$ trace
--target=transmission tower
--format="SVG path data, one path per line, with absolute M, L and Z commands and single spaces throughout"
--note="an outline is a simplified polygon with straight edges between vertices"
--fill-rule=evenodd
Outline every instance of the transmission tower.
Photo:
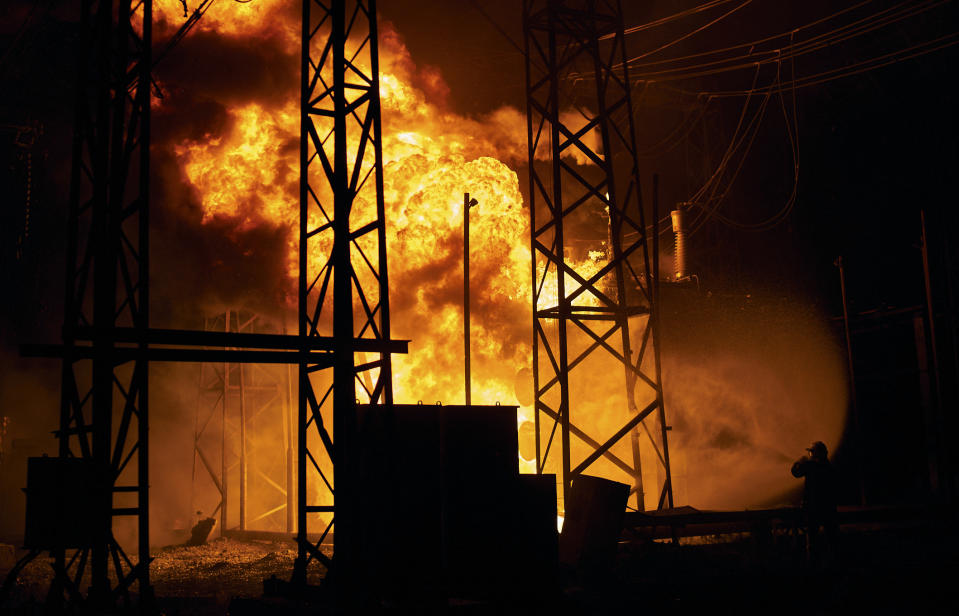
M 564 501 L 572 482 L 603 458 L 608 469 L 631 482 L 637 510 L 646 509 L 643 475 L 657 478 L 656 507 L 673 506 L 659 351 L 657 262 L 651 263 L 647 227 L 640 189 L 637 153 L 625 49 L 621 7 L 616 0 L 524 0 L 524 30 L 527 64 L 527 96 L 530 184 L 531 245 L 533 274 L 535 424 L 538 473 L 557 466 L 562 476 Z M 575 252 L 579 233 L 597 213 L 608 216 L 605 243 L 606 262 L 587 271 Z M 577 412 L 571 400 L 575 383 L 587 383 L 590 391 L 575 399 L 584 408 L 610 381 L 614 365 L 624 374 L 625 393 L 601 419 L 597 408 Z M 655 460 L 656 473 L 644 472 L 642 459 Z M 630 330 L 642 332 L 635 341 Z
M 149 322 L 149 287 L 148 206 L 152 0 L 89 0 L 82 3 L 69 216 L 64 326 L 60 427 L 58 433 L 60 458 L 79 458 L 86 462 L 92 489 L 86 506 L 91 527 L 88 537 L 73 546 L 81 548 L 67 561 L 62 545 L 54 550 L 56 575 L 52 595 L 84 596 L 81 582 L 89 575 L 90 585 L 86 600 L 95 609 L 112 608 L 121 597 L 129 604 L 131 586 L 137 583 L 141 602 L 151 595 L 149 564 L 148 438 L 148 372 L 146 356 L 138 352 L 146 347 Z M 137 521 L 138 553 L 127 555 L 113 535 L 114 519 L 127 516 Z M 118 346 L 117 328 L 129 328 L 129 346 Z
M 292 533 L 295 507 L 293 470 L 295 454 L 291 407 L 292 390 L 291 366 L 223 362 L 201 364 L 195 419 L 193 461 L 193 511 L 199 510 L 210 516 L 218 516 L 221 536 L 236 531 L 256 530 Z M 228 309 L 205 319 L 205 331 L 257 334 L 276 334 L 276 328 L 263 317 L 253 312 Z
M 331 363 L 301 362 L 299 366 L 297 491 L 298 495 L 297 526 L 299 553 L 294 569 L 294 582 L 304 583 L 309 563 L 331 564 L 319 545 L 332 529 L 335 511 L 335 545 L 338 576 L 348 579 L 356 561 L 356 487 L 352 481 L 356 432 L 356 403 L 392 404 L 391 352 L 405 352 L 406 343 L 390 340 L 390 328 L 385 228 L 376 5 L 375 0 L 303 0 L 302 25 L 300 180 L 299 335 L 301 342 L 324 336 L 334 341 Z M 309 536 L 312 525 L 322 529 L 318 539 Z
M 63 345 L 22 345 L 23 356 L 63 357 L 60 450 L 55 467 L 28 479 L 27 507 L 43 511 L 70 511 L 75 534 L 65 538 L 54 523 L 27 525 L 29 555 L 15 565 L 15 572 L 43 549 L 54 553 L 56 574 L 50 596 L 98 611 L 114 610 L 118 597 L 132 604 L 130 588 L 137 583 L 141 604 L 150 600 L 148 496 L 148 361 L 297 365 L 297 534 L 299 553 L 294 569 L 294 582 L 304 582 L 310 562 L 332 563 L 319 549 L 333 525 L 333 479 L 338 480 L 335 512 L 337 569 L 348 579 L 356 530 L 350 471 L 357 397 L 374 404 L 392 402 L 390 353 L 406 353 L 407 342 L 390 339 L 384 212 L 375 2 L 303 0 L 298 335 L 149 328 L 148 315 L 148 207 L 152 0 L 87 0 L 82 7 L 78 93 L 72 170 Z M 135 518 L 139 552 L 129 556 L 113 536 L 114 519 L 122 516 Z M 91 487 L 83 495 L 61 477 L 66 469 Z M 325 514 L 323 534 L 315 542 L 308 525 Z M 90 579 L 90 590 L 85 597 L 80 584 Z

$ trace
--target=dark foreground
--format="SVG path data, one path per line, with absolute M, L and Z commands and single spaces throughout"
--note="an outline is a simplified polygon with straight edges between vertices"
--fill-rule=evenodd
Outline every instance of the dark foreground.
M 540 597 L 514 596 L 508 599 L 455 598 L 440 604 L 371 604 L 348 610 L 336 609 L 324 593 L 301 599 L 263 598 L 263 580 L 273 575 L 288 579 L 296 551 L 291 544 L 218 539 L 202 547 L 171 547 L 159 549 L 151 567 L 159 614 L 170 616 L 357 613 L 550 614 L 804 614 L 959 614 L 959 534 L 952 523 L 922 524 L 897 528 L 844 530 L 838 552 L 811 563 L 806 555 L 804 536 L 791 532 L 766 535 L 704 538 L 688 543 L 623 543 L 616 561 L 607 569 L 588 572 L 562 571 L 559 588 Z M 50 579 L 49 560 L 39 558 L 24 570 L 10 600 L 0 610 L 2 615 L 43 614 L 42 600 Z M 310 582 L 319 583 L 324 572 L 316 571 Z

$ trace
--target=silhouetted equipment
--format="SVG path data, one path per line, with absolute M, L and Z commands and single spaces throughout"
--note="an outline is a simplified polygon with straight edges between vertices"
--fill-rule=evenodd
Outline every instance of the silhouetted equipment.
M 516 541 L 513 547 L 513 569 L 531 594 L 548 591 L 555 588 L 558 582 L 558 544 L 559 538 L 557 530 L 556 476 L 552 474 L 520 474 L 518 488 L 514 501 L 505 513 L 513 522 Z
M 368 487 L 362 494 L 359 521 L 364 529 L 359 556 L 374 593 L 382 597 L 413 602 L 444 596 L 487 597 L 541 587 L 555 580 L 556 546 L 555 514 L 556 510 L 555 477 L 518 475 L 516 412 L 515 406 L 363 405 L 358 407 L 360 427 L 357 483 Z
M 531 250 L 535 275 L 533 299 L 534 327 L 533 360 L 537 461 L 538 473 L 548 469 L 560 455 L 564 497 L 569 497 L 570 484 L 602 456 L 632 480 L 637 509 L 645 509 L 641 444 L 648 437 L 649 460 L 661 468 L 655 475 L 663 481 L 654 495 L 657 508 L 672 507 L 673 500 L 660 362 L 657 232 L 648 237 L 640 184 L 630 83 L 627 71 L 622 15 L 619 3 L 584 0 L 525 0 L 524 5 L 529 150 Z M 597 439 L 581 428 L 584 416 L 571 411 L 570 374 L 574 368 L 582 372 L 612 362 L 621 367 L 625 377 L 624 408 L 613 410 L 609 416 L 621 415 L 625 425 Z M 588 212 L 609 213 L 609 261 L 597 272 L 579 272 L 565 251 L 572 242 L 566 228 Z M 581 460 L 572 460 L 571 437 L 580 440 L 589 453 Z M 632 459 L 624 460 L 614 448 L 627 441 Z M 643 335 L 636 349 L 630 334 L 637 326 Z M 651 414 L 658 422 L 653 430 L 644 422 Z M 590 357 L 594 352 L 606 361 L 593 365 Z M 592 147 L 590 136 L 599 138 L 600 147 Z M 590 161 L 588 165 L 573 165 L 573 159 Z M 657 219 L 654 187 L 653 221 Z
M 684 208 L 684 204 L 677 204 L 677 208 L 671 212 L 672 229 L 674 234 L 674 276 L 676 280 L 680 280 L 689 276 L 689 272 L 687 268 L 686 253 L 686 212 Z
M 148 364 L 151 360 L 297 364 L 299 383 L 297 431 L 297 521 L 299 552 L 293 579 L 302 584 L 310 561 L 330 562 L 308 538 L 311 514 L 332 514 L 333 505 L 316 505 L 306 477 L 320 457 L 332 461 L 334 446 L 321 416 L 330 404 L 340 460 L 355 446 L 355 382 L 365 387 L 363 375 L 376 374 L 366 392 L 372 403 L 392 402 L 391 353 L 406 351 L 405 342 L 391 340 L 386 259 L 375 0 L 355 2 L 348 12 L 345 0 L 333 0 L 329 7 L 304 0 L 301 112 L 298 333 L 294 336 L 153 329 L 149 327 L 149 193 L 152 0 L 99 0 L 83 3 L 77 51 L 78 84 L 68 232 L 63 344 L 22 346 L 22 355 L 63 358 L 59 456 L 94 460 L 99 475 L 86 499 L 95 510 L 91 546 L 67 560 L 62 545 L 54 550 L 57 572 L 51 599 L 84 602 L 92 610 L 111 611 L 119 600 L 132 605 L 131 587 L 145 605 L 153 599 L 149 579 Z M 357 534 L 349 472 L 336 481 L 337 548 L 341 570 L 350 570 L 350 544 Z M 113 535 L 113 517 L 128 516 L 137 519 L 137 551 L 129 557 Z M 367 180 L 376 189 L 375 207 L 360 220 L 351 220 L 353 200 Z M 86 598 L 75 583 L 88 573 L 92 582 Z M 329 254 L 319 267 L 307 259 L 318 251 Z M 135 506 L 114 507 L 115 498 L 135 498 Z M 374 355 L 374 359 L 355 366 L 354 353 Z M 354 296 L 362 306 L 354 329 Z M 348 121 L 364 119 L 348 136 Z M 306 435 L 311 429 L 319 433 L 320 446 Z M 353 271 L 353 262 L 369 267 L 359 274 Z
M 85 530 L 91 534 L 87 548 L 68 560 L 64 551 L 69 545 L 51 546 L 56 570 L 49 600 L 83 601 L 89 611 L 111 612 L 119 600 L 129 605 L 134 587 L 142 604 L 150 604 L 152 597 L 149 572 L 148 361 L 144 351 L 149 320 L 149 247 L 150 77 L 152 46 L 152 0 L 96 0 L 82 3 L 76 53 L 77 84 L 67 239 L 62 358 L 61 406 L 58 436 L 60 458 L 76 457 L 89 463 L 94 475 L 82 495 L 69 492 L 71 505 L 58 512 L 68 518 L 81 510 L 90 516 Z M 113 519 L 119 516 L 134 518 L 137 530 L 136 552 L 128 555 L 113 535 Z M 117 339 L 117 328 L 130 328 L 134 343 L 124 350 Z M 88 574 L 90 582 L 86 598 L 77 583 Z M 88 346 L 80 342 L 83 327 L 89 331 Z
M 630 491 L 629 485 L 597 477 L 581 475 L 573 480 L 566 506 L 563 528 L 559 541 L 559 561 L 568 565 L 586 567 L 600 567 L 612 563 L 623 527 L 626 506 Z
M 302 341 L 329 334 L 335 343 L 332 361 L 304 361 L 300 362 L 297 431 L 297 539 L 300 551 L 294 565 L 293 582 L 305 584 L 307 567 L 314 561 L 330 566 L 330 561 L 308 537 L 318 518 L 325 527 L 322 538 L 332 529 L 335 491 L 335 539 L 337 579 L 347 596 L 353 583 L 357 543 L 366 531 L 357 521 L 361 487 L 353 481 L 356 474 L 351 468 L 357 443 L 356 397 L 372 404 L 393 404 L 391 340 L 380 106 L 376 0 L 334 0 L 328 3 L 302 1 L 301 95 L 298 332 Z M 361 339 L 376 345 L 374 358 L 355 363 Z M 365 185 L 372 193 L 360 203 L 356 197 Z M 323 421 L 331 419 L 335 442 Z M 334 479 L 326 477 L 323 468 L 333 468 Z
M 197 546 L 206 544 L 209 536 L 216 524 L 216 519 L 212 517 L 208 517 L 199 520 L 191 530 L 191 536 L 185 544 L 189 546 Z
M 250 364 L 225 362 L 219 363 L 204 362 L 199 366 L 200 375 L 195 420 L 193 463 L 193 507 L 219 516 L 220 533 L 244 533 L 251 530 L 292 533 L 295 507 L 293 471 L 295 448 L 292 408 L 292 369 L 288 366 Z M 205 318 L 205 330 L 212 332 L 275 335 L 278 327 L 252 311 L 228 310 Z
M 95 542 L 94 530 L 99 512 L 95 502 L 90 496 L 96 493 L 97 482 L 102 481 L 103 473 L 98 473 L 93 461 L 83 458 L 37 457 L 28 459 L 26 498 L 26 522 L 23 546 L 29 549 L 52 550 L 71 548 L 90 548 Z

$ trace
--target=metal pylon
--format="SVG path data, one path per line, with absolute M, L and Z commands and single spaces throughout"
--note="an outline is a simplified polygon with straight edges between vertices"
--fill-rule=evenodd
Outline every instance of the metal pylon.
M 60 457 L 85 458 L 96 471 L 86 508 L 95 521 L 88 544 L 68 555 L 64 547 L 54 548 L 56 574 L 51 595 L 97 612 L 113 610 L 118 599 L 132 603 L 131 587 L 137 586 L 141 603 L 152 597 L 149 575 L 147 368 L 149 361 L 297 365 L 297 534 L 299 549 L 293 580 L 304 581 L 310 562 L 331 563 L 318 547 L 332 527 L 333 478 L 338 480 L 336 501 L 338 570 L 347 579 L 355 534 L 349 467 L 357 397 L 374 404 L 392 402 L 390 353 L 406 353 L 407 343 L 390 339 L 384 212 L 375 2 L 303 0 L 299 292 L 298 331 L 293 335 L 149 328 L 148 313 L 148 193 L 152 0 L 84 0 L 78 52 L 78 90 L 71 188 L 63 345 L 22 344 L 23 356 L 63 357 Z M 113 520 L 120 516 L 136 518 L 139 553 L 128 556 L 113 537 Z M 327 515 L 322 536 L 313 542 L 308 524 L 319 515 Z M 92 581 L 86 596 L 80 585 Z
M 219 518 L 219 531 L 242 530 L 293 531 L 294 490 L 293 467 L 294 446 L 291 414 L 290 371 L 288 366 L 278 365 L 222 362 L 201 364 L 195 417 L 193 467 L 193 510 Z M 249 311 L 227 310 L 205 319 L 205 331 L 247 334 L 274 334 L 277 329 L 260 315 Z
M 647 244 L 648 236 L 640 186 L 630 87 L 627 71 L 621 6 L 614 0 L 524 0 L 524 28 L 527 62 L 527 96 L 530 184 L 531 246 L 533 275 L 535 423 L 538 472 L 555 467 L 562 476 L 564 501 L 573 480 L 603 458 L 613 474 L 632 483 L 636 509 L 645 509 L 643 461 L 656 461 L 656 507 L 673 506 L 660 361 L 656 253 Z M 595 214 L 608 216 L 607 238 L 592 230 L 605 245 L 606 261 L 584 270 L 584 261 L 571 252 Z M 587 382 L 592 390 L 575 398 L 578 404 L 617 388 L 617 370 L 626 378 L 622 407 L 606 409 L 601 422 L 596 409 L 578 412 L 571 401 L 574 384 Z
M 90 503 L 95 521 L 90 543 L 68 557 L 63 548 L 54 551 L 56 575 L 51 593 L 97 611 L 112 609 L 119 601 L 131 603 L 130 590 L 136 585 L 142 602 L 150 597 L 149 559 L 148 444 L 147 440 L 148 362 L 144 354 L 119 353 L 117 327 L 131 328 L 136 349 L 145 349 L 148 324 L 148 213 L 150 82 L 152 31 L 152 0 L 86 0 L 82 2 L 69 216 L 64 324 L 59 456 L 87 458 L 94 473 Z M 137 554 L 127 554 L 113 535 L 114 518 L 130 517 L 137 521 Z
M 320 551 L 320 543 L 332 531 L 335 512 L 335 549 L 338 580 L 348 581 L 355 562 L 356 518 L 356 487 L 351 480 L 356 426 L 356 399 L 375 404 L 392 404 L 390 327 L 383 190 L 376 1 L 303 0 L 301 86 L 299 335 L 302 342 L 324 335 L 333 338 L 333 355 L 328 363 L 301 362 L 299 366 L 297 490 L 298 494 L 297 537 L 300 552 L 294 567 L 294 582 L 303 583 L 311 561 L 330 565 L 330 559 Z M 321 531 L 318 538 L 309 536 L 313 527 Z M 372 357 L 359 352 L 363 342 Z

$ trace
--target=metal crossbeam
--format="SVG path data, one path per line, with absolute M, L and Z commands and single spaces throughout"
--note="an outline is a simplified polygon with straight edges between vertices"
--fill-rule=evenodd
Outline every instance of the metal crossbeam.
M 564 499 L 574 478 L 602 459 L 633 484 L 637 509 L 645 509 L 641 444 L 644 433 L 651 442 L 649 460 L 661 465 L 660 507 L 673 504 L 659 354 L 657 276 L 648 245 L 646 218 L 642 203 L 621 10 L 617 0 L 524 0 L 524 30 L 527 64 L 527 96 L 534 335 L 533 348 L 537 469 L 560 468 Z M 570 409 L 574 375 L 590 369 L 589 383 L 608 383 L 610 365 L 622 366 L 625 388 L 620 428 L 599 435 L 598 419 L 581 411 L 574 420 Z M 606 259 L 602 266 L 585 271 L 586 261 L 569 254 L 571 233 L 582 233 L 582 219 L 590 214 L 608 216 L 607 237 L 592 237 L 596 248 L 604 248 Z M 596 81 L 585 84 L 567 78 L 572 73 L 595 73 Z M 633 459 L 628 463 L 613 451 L 626 442 Z M 637 345 L 629 333 L 638 326 L 642 341 Z M 650 430 L 646 420 L 658 421 L 658 429 Z M 553 440 L 559 430 L 559 447 Z

